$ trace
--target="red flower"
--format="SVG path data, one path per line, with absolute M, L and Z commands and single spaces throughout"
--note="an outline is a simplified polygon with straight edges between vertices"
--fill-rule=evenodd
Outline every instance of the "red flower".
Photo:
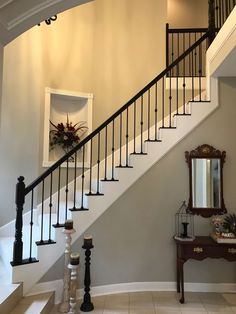
M 62 122 L 55 125 L 50 119 L 50 124 L 56 129 L 50 130 L 50 148 L 53 149 L 56 145 L 60 146 L 67 152 L 80 142 L 81 138 L 86 132 L 88 128 L 85 124 L 87 123 L 84 121 L 79 122 L 73 125 L 69 120 L 68 113 L 67 116 L 67 121 L 64 125 Z

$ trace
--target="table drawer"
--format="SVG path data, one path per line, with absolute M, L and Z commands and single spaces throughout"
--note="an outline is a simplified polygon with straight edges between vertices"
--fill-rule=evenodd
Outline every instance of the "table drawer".
M 225 258 L 229 260 L 236 260 L 236 249 L 235 247 L 227 246 L 219 246 L 221 245 L 213 246 L 189 245 L 191 246 L 187 246 L 183 247 L 183 254 L 184 258 L 188 259 L 190 258 L 194 259 L 198 259 L 200 260 L 208 257 L 215 258 Z

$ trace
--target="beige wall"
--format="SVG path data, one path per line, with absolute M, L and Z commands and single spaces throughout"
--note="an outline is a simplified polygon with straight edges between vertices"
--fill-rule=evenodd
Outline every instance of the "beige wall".
M 171 28 L 189 28 L 193 27 L 196 28 L 203 27 L 207 27 L 208 23 L 208 0 L 168 0 L 168 22 Z
M 220 88 L 220 108 L 216 111 L 176 146 L 144 175 L 93 224 L 86 233 L 93 234 L 95 248 L 92 252 L 92 286 L 130 282 L 163 281 L 172 282 L 176 280 L 175 248 L 173 237 L 175 230 L 174 224 L 175 214 L 182 201 L 188 199 L 189 179 L 188 167 L 185 161 L 184 152 L 191 150 L 202 144 L 207 143 L 221 150 L 226 150 L 226 162 L 223 169 L 224 181 L 224 195 L 226 207 L 229 212 L 236 212 L 235 206 L 236 202 L 235 184 L 236 162 L 236 148 L 234 144 L 234 135 L 236 131 L 235 115 L 236 78 L 221 79 Z M 207 259 L 201 262 L 189 260 L 185 266 L 185 282 L 191 282 L 222 283 L 235 282 L 236 278 L 235 264 L 221 259 Z M 63 278 L 63 258 L 61 258 L 41 280 L 43 282 Z M 195 217 L 195 230 L 197 235 L 208 235 L 211 230 L 210 219 Z M 84 271 L 83 267 L 84 263 L 81 237 L 73 247 L 73 251 L 80 251 L 82 258 L 80 272 L 82 280 Z
M 97 0 L 67 11 L 59 15 L 57 21 L 48 26 L 42 23 L 40 27 L 36 26 L 22 35 L 5 47 L 4 73 L 3 80 L 3 100 L 0 124 L 1 143 L 0 158 L 1 171 L 0 184 L 0 208 L 1 214 L 0 225 L 4 224 L 15 217 L 14 193 L 16 178 L 20 175 L 25 175 L 27 185 L 43 170 L 41 166 L 42 162 L 44 102 L 44 88 L 48 87 L 68 90 L 94 93 L 93 126 L 95 128 L 137 92 L 164 68 L 165 60 L 165 27 L 167 11 L 167 4 L 165 0 Z
M 94 126 L 99 125 L 106 117 L 112 113 L 127 101 L 147 83 L 159 73 L 164 68 L 165 60 L 165 27 L 167 10 L 166 1 L 146 0 L 121 0 L 117 1 L 113 0 L 99 0 L 95 2 L 95 22 L 94 47 L 95 51 L 93 72 L 95 75 L 93 82 L 93 89 L 95 97 L 94 120 Z
M 15 190 L 16 178 L 20 175 L 25 175 L 27 185 L 41 173 L 44 102 L 44 88 L 47 87 L 90 92 L 92 61 L 92 53 L 93 7 L 91 3 L 66 12 L 60 15 L 57 22 L 49 27 L 43 22 L 40 27 L 36 26 L 22 35 L 4 48 L 3 93 L 3 97 L 0 126 L 0 140 L 1 144 L 0 157 L 1 172 L 0 183 L 0 203 L 1 219 L 0 226 L 15 218 Z
M 1 111 L 2 95 L 2 88 L 3 72 L 3 67 L 4 53 L 4 49 L 2 45 L 0 43 L 0 118 L 1 116 Z

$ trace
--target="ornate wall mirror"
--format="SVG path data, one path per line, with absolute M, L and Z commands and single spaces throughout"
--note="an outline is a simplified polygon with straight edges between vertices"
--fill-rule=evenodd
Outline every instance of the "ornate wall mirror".
M 204 144 L 189 152 L 187 150 L 185 153 L 185 157 L 189 167 L 189 179 L 190 193 L 188 209 L 191 213 L 203 216 L 204 217 L 210 217 L 213 215 L 226 213 L 227 211 L 225 207 L 223 195 L 223 165 L 225 161 L 226 153 L 225 151 L 222 152 L 209 145 Z

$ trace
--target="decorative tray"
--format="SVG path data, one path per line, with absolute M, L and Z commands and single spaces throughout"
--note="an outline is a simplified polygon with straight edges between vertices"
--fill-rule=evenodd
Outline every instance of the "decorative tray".
M 220 235 L 214 234 L 216 233 L 211 233 L 210 235 L 214 241 L 216 241 L 218 243 L 236 243 L 236 237 L 224 237 Z

